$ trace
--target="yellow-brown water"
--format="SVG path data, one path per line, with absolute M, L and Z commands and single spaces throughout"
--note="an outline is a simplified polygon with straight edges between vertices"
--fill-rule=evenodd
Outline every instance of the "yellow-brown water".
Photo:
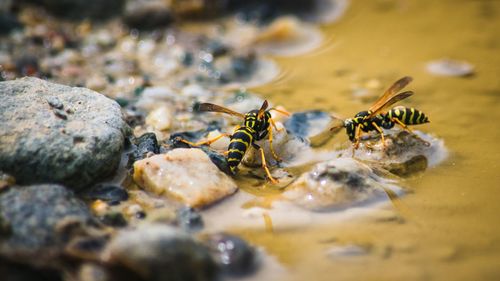
M 402 183 L 412 191 L 399 202 L 403 223 L 397 221 L 379 222 L 359 220 L 339 225 L 310 227 L 306 229 L 270 233 L 238 230 L 245 238 L 265 249 L 291 270 L 295 280 L 500 280 L 500 184 L 499 147 L 500 129 L 496 122 L 500 117 L 500 1 L 377 0 L 373 1 L 353 1 L 343 18 L 337 24 L 321 27 L 329 45 L 321 47 L 319 51 L 299 57 L 276 59 L 287 72 L 286 78 L 254 90 L 293 111 L 316 108 L 334 111 L 343 116 L 349 117 L 369 106 L 369 102 L 353 98 L 352 87 L 372 79 L 379 80 L 383 88 L 404 75 L 411 75 L 415 79 L 410 88 L 417 94 L 403 103 L 423 110 L 430 118 L 432 123 L 418 128 L 444 139 L 451 155 L 444 163 Z M 453 58 L 467 61 L 476 66 L 476 74 L 470 78 L 436 77 L 425 71 L 425 62 L 442 58 Z M 366 245 L 370 250 L 366 256 L 331 259 L 325 253 L 332 241 L 336 243 Z M 340 143 L 348 140 L 343 133 L 334 139 Z

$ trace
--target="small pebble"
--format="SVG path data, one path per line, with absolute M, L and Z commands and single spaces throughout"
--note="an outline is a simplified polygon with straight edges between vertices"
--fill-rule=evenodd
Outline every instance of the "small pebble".
M 362 256 L 368 254 L 368 250 L 366 248 L 356 245 L 346 245 L 342 246 L 338 246 L 332 247 L 327 250 L 327 256 L 332 257 L 330 258 L 347 257 L 353 257 Z
M 160 106 L 151 112 L 146 118 L 146 124 L 151 126 L 155 129 L 160 131 L 167 130 L 171 127 L 173 119 L 172 113 L 173 114 L 172 110 L 167 106 Z
M 462 77 L 469 76 L 474 74 L 474 66 L 467 62 L 463 61 L 454 60 L 448 59 L 440 59 L 442 60 L 437 60 L 427 63 L 426 68 L 429 73 L 440 76 L 449 76 Z

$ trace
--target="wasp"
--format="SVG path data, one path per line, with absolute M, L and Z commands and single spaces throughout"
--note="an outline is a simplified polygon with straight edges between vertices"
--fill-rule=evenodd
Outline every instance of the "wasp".
M 267 109 L 269 103 L 265 100 L 259 110 L 252 110 L 245 114 L 240 113 L 218 105 L 210 103 L 201 103 L 195 105 L 194 110 L 198 112 L 219 112 L 238 117 L 244 120 L 242 125 L 238 126 L 232 134 L 223 134 L 208 140 L 196 143 L 192 143 L 183 139 L 182 141 L 192 146 L 210 145 L 212 143 L 225 136 L 230 136 L 230 142 L 228 149 L 225 153 L 229 168 L 232 174 L 236 174 L 237 168 L 250 146 L 259 151 L 261 156 L 262 163 L 262 167 L 265 171 L 267 176 L 272 183 L 279 183 L 272 176 L 266 163 L 263 147 L 262 148 L 254 142 L 264 139 L 267 135 L 270 145 L 270 149 L 273 156 L 279 163 L 281 160 L 277 155 L 272 145 L 273 140 L 272 127 L 278 130 L 272 117 L 270 111 L 274 110 L 288 116 L 290 113 L 274 108 Z
M 354 118 L 347 119 L 343 120 L 342 124 L 331 128 L 330 131 L 343 127 L 346 129 L 346 133 L 353 144 L 356 150 L 359 146 L 360 138 L 362 132 L 376 131 L 380 134 L 383 145 L 385 146 L 385 140 L 382 128 L 387 129 L 391 129 L 397 124 L 407 131 L 411 132 L 408 126 L 413 125 L 428 123 L 430 122 L 428 118 L 422 111 L 412 108 L 398 106 L 387 111 L 386 109 L 397 102 L 414 95 L 412 91 L 399 92 L 412 81 L 412 77 L 406 76 L 397 81 L 383 93 L 383 95 L 370 107 L 368 111 L 362 111 L 356 114 Z

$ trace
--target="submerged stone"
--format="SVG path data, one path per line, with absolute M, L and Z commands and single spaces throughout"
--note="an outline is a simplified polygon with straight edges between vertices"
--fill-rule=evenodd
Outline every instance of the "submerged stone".
M 75 189 L 87 186 L 115 171 L 120 161 L 125 137 L 130 129 L 122 119 L 119 105 L 102 95 L 84 88 L 71 87 L 47 82 L 36 78 L 28 77 L 12 81 L 0 82 L 0 124 L 0 169 L 14 176 L 19 184 L 42 183 L 46 182 L 61 183 Z M 66 118 L 61 117 L 62 112 Z
M 379 167 L 389 171 L 399 176 L 409 176 L 423 171 L 429 167 L 435 166 L 446 158 L 448 153 L 443 141 L 432 136 L 420 132 L 410 133 L 406 131 L 391 131 L 385 135 L 386 142 L 384 147 L 378 135 L 372 140 L 361 141 L 359 149 L 355 150 L 355 157 L 364 161 L 374 167 Z M 352 153 L 351 148 L 342 153 L 346 154 Z
M 154 193 L 183 203 L 193 208 L 207 206 L 237 191 L 236 183 L 227 175 L 222 172 L 215 166 L 207 155 L 200 149 L 187 149 L 179 148 L 169 151 L 168 153 L 156 155 L 149 158 L 138 161 L 134 163 L 134 181 L 143 188 Z
M 448 59 L 440 59 L 442 60 L 437 60 L 429 62 L 426 66 L 428 72 L 435 75 L 440 76 L 451 76 L 462 77 L 469 76 L 474 74 L 474 66 L 467 62 Z
M 309 141 L 309 139 L 314 137 L 320 134 L 325 131 L 329 130 L 329 125 L 332 120 L 332 118 L 330 114 L 326 112 L 318 110 L 312 110 L 292 114 L 289 119 L 284 122 L 284 126 L 289 134 L 296 136 L 304 140 Z M 329 139 L 324 139 L 320 145 L 327 141 Z M 334 135 L 329 134 L 330 137 Z
M 204 225 L 203 219 L 200 213 L 193 209 L 194 208 L 186 207 L 181 207 L 181 208 L 177 210 L 177 224 L 187 231 L 198 231 L 202 229 Z
M 395 188 L 389 181 L 376 175 L 370 167 L 352 158 L 338 158 L 326 162 L 322 162 L 313 167 L 313 169 L 299 177 L 283 194 L 284 197 L 296 204 L 305 208 L 318 211 L 324 211 L 336 208 L 343 208 L 347 207 L 379 198 L 387 197 L 386 188 L 393 192 Z

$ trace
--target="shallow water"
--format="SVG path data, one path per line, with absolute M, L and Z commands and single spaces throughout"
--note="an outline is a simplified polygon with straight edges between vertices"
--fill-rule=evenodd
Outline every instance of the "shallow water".
M 486 1 L 379 0 L 375 1 L 352 1 L 345 15 L 336 23 L 322 27 L 326 43 L 315 51 L 301 56 L 275 59 L 286 74 L 279 80 L 253 90 L 292 111 L 319 109 L 333 111 L 342 116 L 349 117 L 366 108 L 392 82 L 405 75 L 414 76 L 414 82 L 409 86 L 416 94 L 402 104 L 415 107 L 423 111 L 430 117 L 431 123 L 418 128 L 444 139 L 451 156 L 443 163 L 401 183 L 411 192 L 392 205 L 402 219 L 356 219 L 326 224 L 310 224 L 305 227 L 271 231 L 242 228 L 232 230 L 263 248 L 287 268 L 290 274 L 280 275 L 287 280 L 419 280 L 498 280 L 500 276 L 500 225 L 498 221 L 500 191 L 499 146 L 500 129 L 495 120 L 500 118 L 500 36 L 500 1 Z M 476 74 L 469 77 L 439 77 L 427 72 L 425 66 L 427 62 L 444 58 L 464 60 L 476 66 Z M 332 246 L 358 244 L 365 250 L 364 254 L 334 256 L 326 254 Z M 347 136 L 340 134 L 333 139 L 335 143 L 347 143 Z

